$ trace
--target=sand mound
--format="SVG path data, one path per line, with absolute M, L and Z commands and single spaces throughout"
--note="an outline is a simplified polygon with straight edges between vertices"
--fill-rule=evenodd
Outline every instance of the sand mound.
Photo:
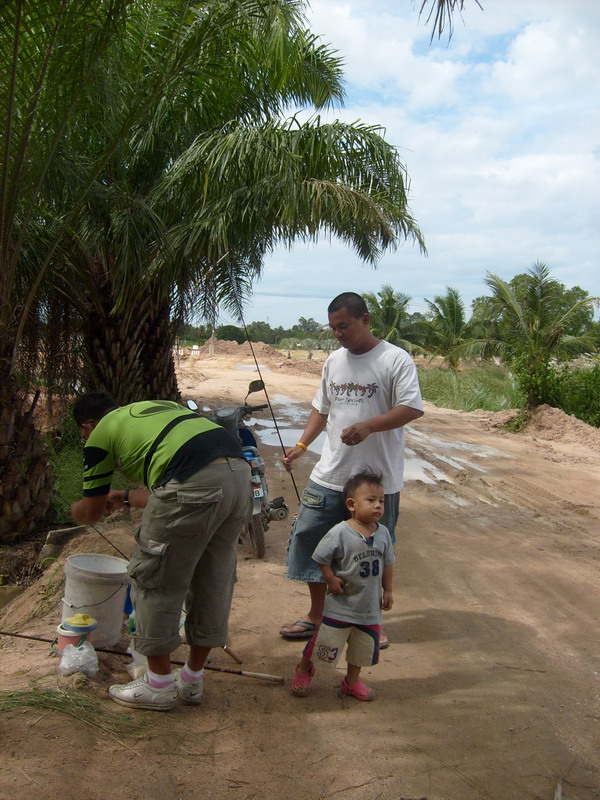
M 302 360 L 298 360 L 290 359 L 291 360 L 286 360 L 279 364 L 277 368 L 280 371 L 294 375 L 311 375 L 320 376 L 323 368 L 323 361 L 314 361 L 306 359 Z
M 538 438 L 574 443 L 578 443 L 593 447 L 600 447 L 600 430 L 570 415 L 559 409 L 546 405 L 542 405 L 532 411 L 527 431 Z
M 245 342 L 241 345 L 234 341 L 215 340 L 212 346 L 213 355 L 235 355 L 242 358 L 247 357 L 251 358 L 253 352 L 257 357 L 266 358 L 281 358 L 281 353 L 269 345 L 263 342 L 257 342 L 253 343 Z M 210 350 L 210 345 L 208 342 L 193 353 L 202 357 L 208 357 Z

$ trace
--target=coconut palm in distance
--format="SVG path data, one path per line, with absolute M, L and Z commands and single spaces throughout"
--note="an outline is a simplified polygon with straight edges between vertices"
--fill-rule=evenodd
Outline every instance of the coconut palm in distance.
M 532 408 L 544 402 L 549 382 L 552 377 L 552 359 L 568 357 L 594 348 L 594 341 L 590 331 L 575 335 L 568 332 L 572 327 L 573 320 L 581 318 L 581 310 L 598 304 L 598 298 L 586 297 L 565 308 L 563 303 L 564 287 L 552 278 L 548 266 L 538 261 L 527 272 L 528 279 L 519 291 L 496 275 L 488 273 L 485 281 L 492 291 L 492 309 L 496 321 L 496 336 L 478 339 L 457 349 L 465 357 L 478 355 L 487 356 L 493 355 L 500 356 L 511 365 L 527 400 L 527 407 Z
M 447 287 L 446 295 L 435 296 L 433 301 L 425 300 L 429 307 L 427 330 L 425 345 L 432 353 L 443 357 L 452 370 L 458 368 L 459 356 L 458 348 L 462 347 L 471 339 L 472 325 L 466 320 L 465 307 L 459 292 L 451 287 Z
M 371 328 L 375 336 L 402 347 L 411 353 L 421 349 L 416 344 L 423 336 L 418 326 L 411 322 L 408 312 L 408 306 L 412 297 L 395 290 L 387 283 L 376 293 L 363 293 L 363 298 L 367 305 L 371 320 Z

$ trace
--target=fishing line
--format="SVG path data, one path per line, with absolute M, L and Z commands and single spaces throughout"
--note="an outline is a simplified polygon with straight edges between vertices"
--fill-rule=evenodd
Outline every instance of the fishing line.
M 109 538 L 96 528 L 94 524 L 90 523 L 84 526 L 92 529 L 112 547 L 126 560 L 129 561 L 129 556 L 125 555 Z M 32 488 L 33 484 L 29 476 L 24 474 L 19 468 L 19 464 L 11 453 L 11 458 L 16 465 L 18 470 Z M 61 500 L 67 508 L 70 508 L 70 504 L 60 492 L 53 488 L 54 495 Z
M 263 388 L 281 447 L 284 457 L 286 456 L 286 451 L 270 399 L 251 340 L 249 334 L 243 315 L 241 304 L 235 284 L 231 268 L 229 267 L 231 283 L 237 307 L 240 320 L 243 326 L 246 337 L 248 343 L 256 366 L 256 370 L 263 385 Z M 301 502 L 300 497 L 293 473 L 289 472 L 290 477 L 299 503 Z

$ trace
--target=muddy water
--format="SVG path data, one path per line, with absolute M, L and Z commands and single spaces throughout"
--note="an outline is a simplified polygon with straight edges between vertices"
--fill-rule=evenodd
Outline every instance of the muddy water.
M 441 482 L 455 484 L 457 473 L 472 471 L 485 474 L 488 470 L 477 461 L 492 458 L 508 458 L 506 454 L 492 447 L 451 439 L 445 439 L 428 431 L 424 426 L 415 427 L 407 426 L 404 478 L 405 482 L 420 481 L 426 484 L 435 485 Z M 271 399 L 278 429 L 272 419 L 255 418 L 249 421 L 248 425 L 263 445 L 280 446 L 279 435 L 285 447 L 292 447 L 302 435 L 310 410 L 294 402 L 284 395 L 273 395 Z M 322 433 L 311 445 L 311 451 L 320 455 L 326 433 Z

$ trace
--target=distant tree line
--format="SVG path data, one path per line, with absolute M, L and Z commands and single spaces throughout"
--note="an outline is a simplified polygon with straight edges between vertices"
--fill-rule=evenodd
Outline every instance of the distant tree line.
M 515 376 L 530 408 L 545 402 L 556 405 L 596 425 L 600 425 L 600 322 L 594 320 L 594 309 L 599 301 L 579 286 L 569 288 L 551 277 L 549 267 L 537 261 L 527 272 L 517 274 L 508 282 L 489 272 L 485 278 L 491 294 L 474 298 L 470 316 L 457 289 L 448 286 L 445 294 L 426 299 L 426 313 L 408 311 L 412 297 L 385 284 L 379 292 L 362 294 L 370 312 L 372 331 L 379 337 L 423 357 L 441 357 L 448 368 L 456 370 L 461 362 L 496 359 L 507 366 Z M 243 343 L 247 338 L 285 348 L 330 349 L 337 345 L 327 327 L 313 319 L 301 317 L 297 324 L 288 329 L 282 327 L 272 328 L 265 322 L 252 322 L 244 329 L 234 325 L 218 326 L 215 332 L 216 338 Z M 180 339 L 200 344 L 208 339 L 211 331 L 206 327 L 185 325 L 180 330 Z M 590 354 L 583 376 L 575 376 L 563 366 L 581 354 Z
M 320 341 L 324 342 L 334 339 L 326 327 L 312 318 L 300 317 L 297 323 L 288 329 L 281 326 L 273 328 L 266 322 L 260 321 L 251 322 L 244 328 L 233 324 L 217 326 L 214 331 L 216 339 L 227 341 L 235 341 L 240 344 L 249 339 L 252 342 L 262 342 L 275 346 L 287 347 L 292 340 L 300 346 L 305 340 L 316 341 L 316 348 Z M 179 329 L 178 336 L 179 341 L 190 344 L 203 344 L 210 338 L 212 328 L 207 325 L 200 325 L 182 324 Z M 327 349 L 325 343 L 322 348 Z

